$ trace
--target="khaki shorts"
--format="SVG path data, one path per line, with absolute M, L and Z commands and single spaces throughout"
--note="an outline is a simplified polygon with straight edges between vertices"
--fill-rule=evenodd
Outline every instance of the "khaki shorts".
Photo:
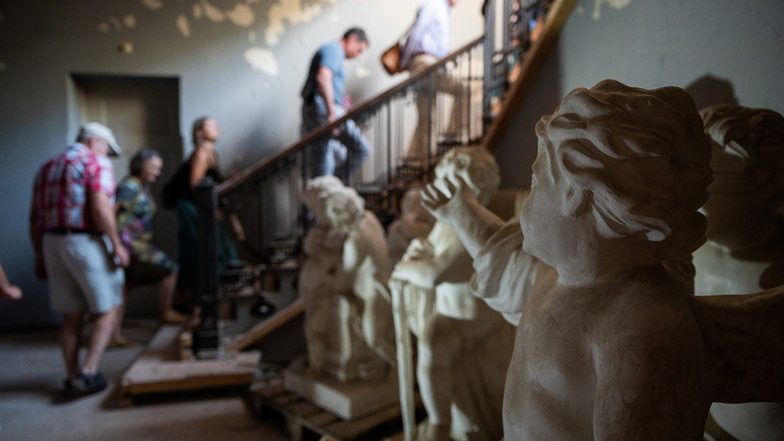
M 124 282 L 123 270 L 115 267 L 106 243 L 101 235 L 83 233 L 57 234 L 45 233 L 43 239 L 44 259 L 48 276 L 50 296 L 50 304 L 53 311 L 64 313 L 71 313 L 88 311 L 94 314 L 103 314 L 122 303 L 122 289 Z

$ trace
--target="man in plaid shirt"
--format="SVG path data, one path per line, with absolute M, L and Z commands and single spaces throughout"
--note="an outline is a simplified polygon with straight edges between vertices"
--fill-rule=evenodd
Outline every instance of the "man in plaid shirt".
M 122 304 L 123 268 L 129 261 L 128 252 L 121 243 L 116 228 L 113 204 L 115 181 L 113 167 L 107 155 L 119 155 L 121 151 L 111 130 L 98 122 L 81 125 L 76 141 L 62 153 L 44 164 L 36 175 L 30 214 L 30 235 L 36 253 L 35 272 L 38 277 L 49 281 L 50 303 L 53 310 L 63 314 L 60 337 L 67 375 L 64 385 L 64 393 L 69 396 L 79 396 L 102 391 L 106 386 L 106 381 L 98 370 L 98 365 L 106 347 L 117 317 L 118 306 Z M 95 319 L 85 360 L 80 364 L 79 353 L 86 312 L 93 314 Z

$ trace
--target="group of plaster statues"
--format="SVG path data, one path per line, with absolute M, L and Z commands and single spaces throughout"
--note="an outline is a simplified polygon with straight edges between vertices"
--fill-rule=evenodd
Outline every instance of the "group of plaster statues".
M 698 111 L 691 97 L 681 88 L 639 89 L 606 79 L 590 89 L 578 88 L 568 94 L 552 115 L 542 117 L 535 129 L 539 140 L 530 189 L 518 217 L 503 219 L 488 208 L 501 183 L 494 157 L 483 148 L 461 147 L 448 151 L 436 166 L 434 179 L 421 192 L 404 198 L 404 214 L 388 228 L 388 234 L 355 191 L 331 176 L 309 180 L 304 199 L 318 223 L 307 232 L 299 287 L 306 304 L 306 329 L 310 370 L 347 380 L 379 378 L 396 369 L 399 375 L 404 422 L 414 394 L 414 377 L 428 418 L 415 429 L 408 415 L 406 440 L 702 440 L 709 412 L 717 427 L 742 441 L 784 440 L 784 142 L 784 117 L 768 110 L 722 105 Z

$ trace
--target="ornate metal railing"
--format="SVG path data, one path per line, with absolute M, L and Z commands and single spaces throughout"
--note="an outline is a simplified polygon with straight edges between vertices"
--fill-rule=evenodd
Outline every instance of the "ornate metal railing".
M 518 102 L 523 96 L 518 83 L 529 85 L 546 52 L 576 0 L 547 0 L 531 1 L 491 0 L 485 3 L 485 35 L 469 43 L 452 54 L 354 109 L 336 121 L 313 130 L 296 143 L 272 157 L 251 166 L 217 187 L 220 205 L 237 215 L 233 219 L 248 258 L 266 262 L 280 261 L 290 253 L 308 225 L 308 220 L 303 214 L 301 195 L 305 182 L 312 177 L 313 145 L 326 142 L 333 132 L 351 120 L 359 126 L 372 145 L 372 153 L 350 182 L 365 198 L 369 208 L 379 213 L 394 212 L 399 191 L 428 179 L 428 173 L 441 154 L 453 146 L 495 142 L 498 127 L 505 125 L 509 97 Z M 343 161 L 349 161 L 351 153 L 343 151 L 336 143 L 328 153 Z M 336 174 L 348 182 L 347 176 L 338 168 Z M 539 31 L 543 33 L 532 40 L 531 35 Z M 513 81 L 516 76 L 524 81 Z M 510 93 L 510 82 L 515 82 Z
M 307 227 L 308 220 L 302 209 L 301 193 L 307 179 L 311 178 L 310 165 L 314 159 L 313 145 L 327 142 L 333 132 L 352 120 L 360 127 L 372 146 L 372 153 L 349 183 L 366 197 L 368 207 L 377 211 L 393 210 L 394 192 L 426 178 L 428 172 L 441 153 L 453 146 L 479 142 L 484 131 L 483 104 L 483 38 L 478 38 L 444 59 L 403 81 L 382 94 L 355 108 L 333 123 L 315 129 L 287 149 L 246 169 L 217 187 L 220 204 L 234 214 L 234 225 L 242 227 L 239 238 L 250 258 L 267 262 L 275 262 L 286 258 Z M 342 151 L 339 146 L 329 152 L 346 162 L 352 153 Z M 346 180 L 342 170 L 335 173 Z M 420 109 L 425 116 L 419 117 Z

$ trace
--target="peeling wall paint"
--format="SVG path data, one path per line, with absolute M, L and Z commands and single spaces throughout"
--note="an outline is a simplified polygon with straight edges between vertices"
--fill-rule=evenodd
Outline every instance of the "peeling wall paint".
M 105 22 L 99 23 L 98 28 L 99 31 L 106 33 L 113 31 L 121 31 L 127 29 L 131 29 L 137 26 L 137 20 L 134 14 L 128 14 L 121 18 L 118 18 L 113 16 L 108 18 Z
M 337 0 L 319 0 L 313 4 L 308 6 L 302 6 L 302 0 L 279 0 L 279 2 L 271 7 L 268 14 L 268 26 L 265 32 L 265 38 L 268 46 L 274 46 L 279 42 L 280 36 L 284 33 L 285 29 L 284 20 L 292 24 L 297 24 L 310 21 L 321 13 L 321 4 L 325 3 L 334 5 Z
M 253 47 L 246 50 L 244 54 L 244 58 L 251 66 L 254 69 L 271 76 L 277 76 L 280 74 L 277 61 L 273 52 L 269 50 L 258 47 Z
M 235 59 L 241 59 L 249 70 L 266 76 L 275 77 L 279 75 L 279 62 L 276 47 L 285 39 L 285 35 L 296 25 L 312 22 L 320 16 L 333 23 L 341 23 L 342 2 L 347 0 L 236 0 L 229 4 L 216 0 L 138 0 L 148 12 L 137 16 L 132 14 L 120 15 L 122 11 L 116 11 L 116 15 L 108 18 L 97 26 L 100 31 L 107 34 L 139 28 L 145 31 L 152 31 L 145 28 L 145 22 L 151 14 L 164 14 L 173 16 L 173 24 L 180 35 L 184 38 L 191 38 L 199 29 L 198 25 L 203 18 L 218 25 L 231 25 L 249 30 L 247 46 L 242 48 L 236 48 Z M 366 68 L 355 68 L 353 74 L 358 78 L 370 78 L 374 70 Z M 598 9 L 604 1 L 614 7 L 620 7 L 632 0 L 596 0 Z M 123 36 L 124 42 L 133 45 L 132 35 Z M 307 44 L 301 40 L 300 44 Z
M 152 10 L 157 10 L 161 9 L 163 5 L 161 0 L 142 0 L 142 5 Z
M 131 29 L 135 27 L 136 25 L 136 19 L 134 15 L 130 14 L 125 16 L 122 20 L 123 24 L 126 29 Z
M 190 28 L 190 24 L 188 18 L 184 14 L 180 14 L 177 18 L 175 23 L 177 28 L 184 37 L 188 38 L 191 34 Z
M 123 24 L 121 20 L 116 17 L 112 16 L 107 19 L 107 21 L 103 22 L 98 25 L 98 30 L 107 33 L 113 30 L 115 31 L 119 31 L 123 29 Z
M 601 10 L 602 4 L 606 3 L 611 7 L 615 9 L 619 10 L 629 5 L 633 0 L 594 0 L 594 8 L 592 16 L 593 19 L 598 20 L 601 18 Z
M 250 28 L 260 21 L 251 5 L 262 3 L 261 0 L 246 0 L 238 2 L 230 9 L 225 11 L 207 0 L 197 0 L 192 3 L 178 2 L 173 5 L 164 4 L 163 0 L 141 0 L 142 6 L 155 13 L 165 12 L 164 5 L 190 9 L 190 13 L 179 13 L 174 21 L 175 27 L 184 38 L 190 38 L 195 30 L 192 22 L 205 18 L 214 23 L 223 23 L 227 21 L 237 27 Z M 337 5 L 339 0 L 276 0 L 269 8 L 263 28 L 265 46 L 270 49 L 278 44 L 289 26 L 310 22 L 325 12 L 323 5 Z M 250 47 L 241 55 L 252 69 L 268 75 L 277 76 L 277 62 L 274 52 L 269 49 L 262 51 L 261 47 Z M 105 33 L 118 32 L 144 25 L 134 14 L 128 14 L 121 18 L 110 17 L 98 25 L 98 30 Z M 332 22 L 339 23 L 340 15 L 334 12 L 328 17 Z M 256 45 L 256 32 L 251 32 L 248 39 L 251 45 Z M 365 72 L 358 72 L 357 76 L 364 77 L 370 74 Z M 265 65 L 270 63 L 275 67 Z
M 249 27 L 254 24 L 255 20 L 255 14 L 249 6 L 245 4 L 237 4 L 234 9 L 230 10 L 226 14 L 230 21 L 237 26 L 242 27 Z
M 214 22 L 218 23 L 222 22 L 225 18 L 223 11 L 211 4 L 206 0 L 201 0 L 201 5 L 203 9 L 205 17 Z

